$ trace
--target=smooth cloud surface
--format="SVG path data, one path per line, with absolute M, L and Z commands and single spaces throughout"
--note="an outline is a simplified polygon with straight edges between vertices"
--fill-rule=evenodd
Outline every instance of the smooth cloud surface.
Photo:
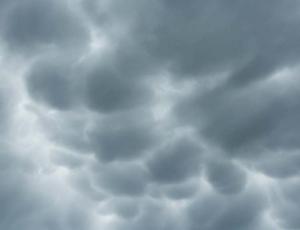
M 297 1 L 267 0 L 262 1 L 212 0 L 195 1 L 161 0 L 148 1 L 144 0 L 74 0 L 23 0 L 0 0 L 0 230 L 94 230 L 98 229 L 117 230 L 199 230 L 300 230 L 299 214 L 300 210 L 300 127 L 298 119 L 300 114 L 299 98 L 300 94 L 299 64 L 300 58 L 300 5 Z

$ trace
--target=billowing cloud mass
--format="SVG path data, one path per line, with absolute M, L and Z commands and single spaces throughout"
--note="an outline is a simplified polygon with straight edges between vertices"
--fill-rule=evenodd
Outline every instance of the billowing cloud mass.
M 200 1 L 158 0 L 0 0 L 0 230 L 168 230 L 300 230 L 300 224 L 300 81 L 299 77 L 300 69 L 300 2 L 288 0 L 204 0 Z

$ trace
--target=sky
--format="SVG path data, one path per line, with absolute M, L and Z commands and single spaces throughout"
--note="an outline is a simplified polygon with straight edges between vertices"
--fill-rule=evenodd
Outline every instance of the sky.
M 125 0 L 0 0 L 0 230 L 242 230 L 300 230 L 300 225 L 300 78 L 300 2 L 291 0 Z

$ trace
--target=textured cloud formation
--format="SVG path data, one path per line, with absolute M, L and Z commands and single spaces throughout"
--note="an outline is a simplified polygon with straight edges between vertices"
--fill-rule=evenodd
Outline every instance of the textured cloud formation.
M 2 14 L 6 14 L 3 21 L 3 38 L 8 41 L 8 45 L 13 49 L 17 48 L 20 49 L 30 50 L 50 46 L 58 46 L 61 48 L 68 48 L 72 49 L 83 44 L 87 36 L 85 27 L 81 25 L 80 18 L 73 12 L 69 9 L 68 5 L 60 1 L 48 1 L 26 0 L 21 2 L 13 1 L 6 11 Z
M 226 0 L 181 1 L 177 0 L 71 0 L 0 0 L 0 230 L 97 230 L 167 230 L 300 230 L 299 212 L 300 172 L 300 126 L 298 120 L 300 113 L 300 82 L 299 78 L 300 44 L 300 5 L 298 1 L 266 0 L 262 1 Z

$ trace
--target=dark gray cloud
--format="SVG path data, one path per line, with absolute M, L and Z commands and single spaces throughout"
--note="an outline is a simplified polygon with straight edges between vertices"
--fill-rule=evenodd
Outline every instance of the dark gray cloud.
M 199 174 L 201 167 L 201 148 L 195 143 L 191 140 L 184 138 L 183 139 L 175 140 L 165 146 L 154 155 L 152 157 L 147 164 L 152 176 L 154 180 L 160 183 L 174 183 L 183 181 Z
M 177 200 L 188 199 L 192 198 L 197 194 L 198 186 L 198 181 L 194 182 L 187 182 L 180 184 L 173 185 L 168 185 L 165 190 L 165 195 L 169 198 Z
M 213 161 L 208 163 L 206 171 L 207 177 L 209 181 L 217 191 L 218 191 L 225 194 L 230 194 L 239 192 L 244 189 L 246 182 L 246 175 L 242 168 L 238 165 L 234 163 L 225 161 L 222 161 L 214 159 Z
M 28 74 L 26 83 L 27 85 L 28 91 L 31 97 L 38 102 L 44 103 L 56 109 L 65 110 L 70 108 L 74 102 L 74 92 L 72 92 L 72 72 L 68 68 L 68 63 L 64 60 L 59 57 L 54 57 L 47 60 L 38 62 L 33 65 Z
M 290 2 L 274 1 L 271 8 L 268 2 L 258 2 L 252 3 L 232 1 L 191 1 L 184 3 L 165 1 L 158 1 L 151 4 L 143 2 L 139 3 L 132 1 L 126 6 L 119 1 L 114 1 L 112 9 L 114 16 L 119 24 L 127 26 L 129 36 L 136 40 L 137 44 L 142 44 L 151 55 L 158 59 L 160 64 L 170 65 L 175 75 L 182 76 L 190 75 L 195 76 L 206 75 L 212 72 L 231 70 L 233 72 L 232 81 L 247 82 L 263 76 L 288 63 L 293 63 L 298 57 L 296 49 L 299 35 L 295 30 L 298 24 L 297 9 L 299 4 Z M 130 8 L 130 4 L 134 3 L 135 7 Z M 120 11 L 121 7 L 125 7 L 126 10 Z M 287 17 L 287 13 L 294 16 Z
M 113 112 L 121 110 L 126 110 L 144 105 L 149 103 L 151 93 L 147 87 L 140 82 L 135 79 L 130 78 L 126 76 L 126 73 L 118 73 L 114 66 L 112 70 L 104 67 L 92 71 L 87 78 L 86 89 L 85 87 L 86 95 L 86 102 L 89 108 L 105 113 Z
M 91 147 L 94 152 L 99 159 L 104 161 L 121 160 L 126 160 L 138 157 L 145 154 L 153 145 L 157 141 L 157 137 L 155 131 L 155 127 L 153 127 L 154 123 L 149 122 L 141 117 L 134 117 L 137 116 L 143 116 L 145 113 L 141 113 L 133 114 L 132 113 L 126 114 L 122 113 L 117 115 L 106 118 L 99 122 L 89 133 Z M 140 118 L 140 121 L 136 120 Z
M 20 49 L 28 51 L 39 48 L 47 48 L 52 46 L 67 47 L 74 49 L 75 47 L 82 46 L 87 39 L 87 30 L 82 24 L 80 19 L 70 8 L 64 1 L 45 1 L 27 0 L 20 2 L 16 1 L 9 7 L 5 13 L 6 16 L 2 22 L 2 26 L 3 36 L 13 50 L 21 48 Z
M 294 119 L 299 110 L 299 106 L 296 100 L 297 96 L 297 85 L 288 92 L 286 88 L 280 88 L 280 85 L 271 81 L 266 81 L 258 85 L 239 90 L 225 91 L 218 89 L 200 95 L 196 93 L 183 100 L 176 109 L 178 112 L 180 119 L 198 129 L 200 135 L 202 135 L 213 144 L 218 145 L 231 155 L 250 157 L 268 153 L 268 149 L 274 151 L 280 149 L 297 149 L 298 128 Z
M 120 199 L 116 201 L 113 202 L 112 206 L 116 213 L 123 218 L 130 219 L 134 218 L 135 217 L 139 214 L 139 205 L 137 201 L 136 203 L 136 198 L 132 199 Z
M 165 0 L 157 1 L 135 0 L 99 0 L 59 1 L 35 0 L 13 1 L 0 0 L 0 204 L 0 229 L 85 230 L 105 229 L 110 230 L 164 230 L 168 229 L 181 230 L 264 230 L 299 229 L 299 135 L 299 47 L 299 3 L 295 1 L 258 1 L 214 0 L 194 1 Z
M 267 175 L 277 178 L 285 178 L 292 177 L 298 174 L 299 172 L 299 155 L 298 151 L 294 152 L 294 151 L 290 152 L 286 151 L 287 152 L 281 152 L 281 151 L 278 153 L 275 152 L 273 157 L 267 157 L 263 159 L 256 163 L 256 167 Z
M 216 230 L 221 229 L 259 229 L 261 215 L 266 207 L 266 198 L 260 194 L 254 191 L 248 191 L 237 196 L 224 198 L 219 195 L 212 193 L 204 195 L 197 201 L 192 204 L 188 209 L 189 217 L 191 220 L 189 229 L 197 229 L 201 226 L 201 229 L 212 229 Z
M 96 175 L 96 180 L 99 187 L 112 193 L 112 194 L 130 196 L 136 196 L 143 195 L 146 189 L 148 178 L 147 171 L 142 167 L 138 165 L 132 164 L 122 164 L 115 163 L 117 164 L 109 164 L 101 170 L 101 167 L 93 169 Z

